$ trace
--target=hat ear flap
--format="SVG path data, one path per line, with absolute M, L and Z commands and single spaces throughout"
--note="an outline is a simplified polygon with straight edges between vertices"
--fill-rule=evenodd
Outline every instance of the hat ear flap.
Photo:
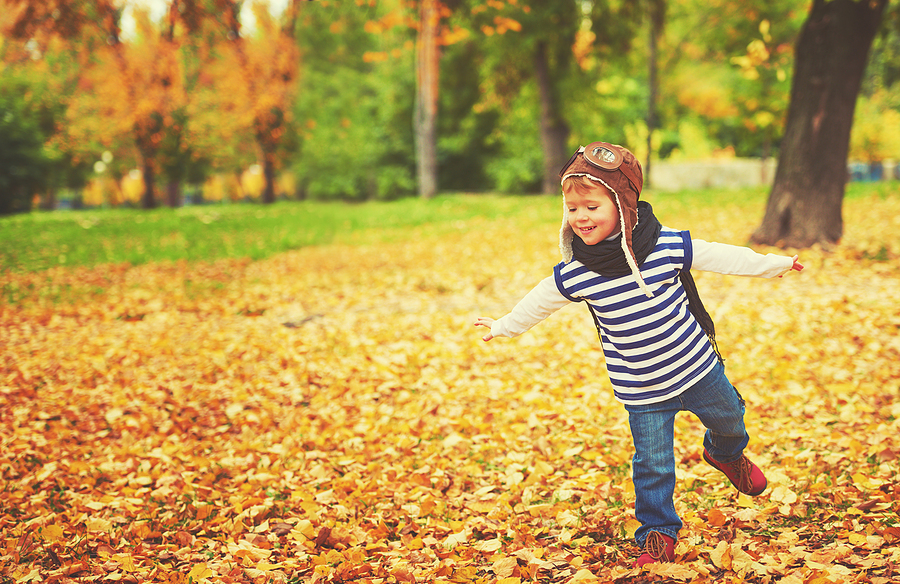
M 568 222 L 567 211 L 564 200 L 563 202 L 563 213 L 562 222 L 559 235 L 559 247 L 562 258 L 565 263 L 571 262 L 573 258 L 573 252 L 572 243 L 574 236 L 574 231 Z

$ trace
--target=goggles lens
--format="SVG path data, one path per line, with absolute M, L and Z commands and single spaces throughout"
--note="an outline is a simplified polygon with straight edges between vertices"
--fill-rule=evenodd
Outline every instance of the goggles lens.
M 620 167 L 624 159 L 621 150 L 610 144 L 600 142 L 596 142 L 588 145 L 584 150 L 584 158 L 593 165 L 606 170 L 614 170 Z
M 605 170 L 614 170 L 619 168 L 622 164 L 624 157 L 620 149 L 611 144 L 602 142 L 594 142 L 585 147 L 580 147 L 570 158 L 560 171 L 558 176 L 562 179 L 566 171 L 575 161 L 579 154 L 583 155 L 584 159 L 592 165 Z

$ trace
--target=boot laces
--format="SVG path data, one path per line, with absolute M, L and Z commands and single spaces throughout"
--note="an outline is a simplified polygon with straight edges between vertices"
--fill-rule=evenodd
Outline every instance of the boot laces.
M 660 533 L 654 531 L 649 533 L 645 543 L 645 551 L 655 560 L 665 559 L 667 543 Z
M 727 463 L 738 482 L 738 489 L 742 491 L 751 491 L 753 487 L 751 474 L 752 470 L 751 464 L 749 460 L 746 456 L 743 456 L 737 460 L 730 463 Z

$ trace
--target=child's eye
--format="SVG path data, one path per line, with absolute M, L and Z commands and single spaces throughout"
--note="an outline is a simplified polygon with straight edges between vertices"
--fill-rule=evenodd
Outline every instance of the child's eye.
M 595 206 L 588 206 L 588 210 L 593 211 L 597 209 L 597 207 Z

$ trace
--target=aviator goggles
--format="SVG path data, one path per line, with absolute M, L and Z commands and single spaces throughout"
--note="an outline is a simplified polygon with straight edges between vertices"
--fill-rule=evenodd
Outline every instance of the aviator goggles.
M 576 160 L 579 155 L 583 156 L 584 160 L 595 167 L 608 171 L 620 170 L 632 184 L 639 194 L 642 182 L 628 165 L 623 166 L 624 156 L 620 148 L 612 144 L 601 142 L 594 142 L 579 148 L 562 168 L 558 174 L 562 180 L 567 170 Z

